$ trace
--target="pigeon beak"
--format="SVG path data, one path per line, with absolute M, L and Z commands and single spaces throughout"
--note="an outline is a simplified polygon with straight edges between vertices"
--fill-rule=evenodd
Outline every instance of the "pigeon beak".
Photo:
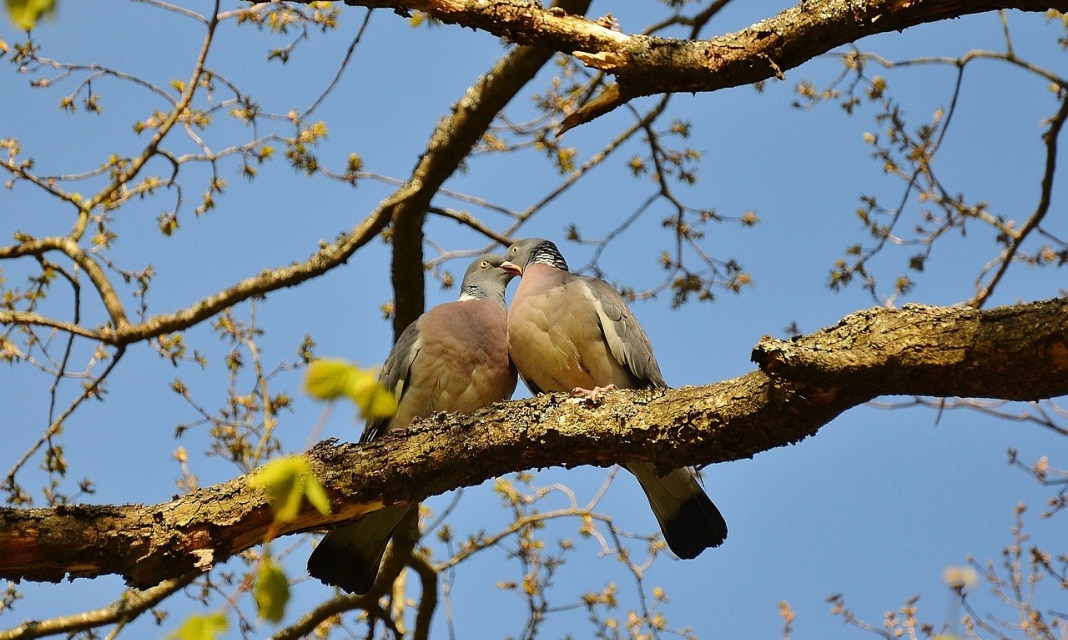
M 507 261 L 500 264 L 500 268 L 507 272 L 512 274 L 516 276 L 522 276 L 522 269 L 517 265 L 513 263 Z

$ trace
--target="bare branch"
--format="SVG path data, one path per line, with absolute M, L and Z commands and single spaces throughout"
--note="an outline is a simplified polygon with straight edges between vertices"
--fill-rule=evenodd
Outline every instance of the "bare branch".
M 230 307 L 249 298 L 287 287 L 294 286 L 324 273 L 348 260 L 354 253 L 377 235 L 390 222 L 390 213 L 397 202 L 407 197 L 413 188 L 407 187 L 400 190 L 385 200 L 368 216 L 351 230 L 330 243 L 323 243 L 319 250 L 302 262 L 283 267 L 266 270 L 259 274 L 242 280 L 228 288 L 205 298 L 184 309 L 168 314 L 150 317 L 147 321 L 129 326 L 106 337 L 105 342 L 116 344 L 127 344 L 168 333 L 185 329 Z
M 25 621 L 20 625 L 11 629 L 0 631 L 0 640 L 27 640 L 53 635 L 66 634 L 70 635 L 107 624 L 122 624 L 136 617 L 146 610 L 156 605 L 191 582 L 200 572 L 193 572 L 184 576 L 163 581 L 159 585 L 144 590 L 132 589 L 126 592 L 115 602 L 99 609 L 42 621 Z
M 321 604 L 309 611 L 294 623 L 271 636 L 271 640 L 296 640 L 310 636 L 317 626 L 330 617 L 335 616 L 354 609 L 363 609 L 374 610 L 377 600 L 372 596 L 350 594 L 336 597 Z
M 510 238 L 504 235 L 499 233 L 486 225 L 480 220 L 467 211 L 432 206 L 428 208 L 428 212 L 437 215 L 454 220 L 484 235 L 491 240 L 495 241 L 503 246 L 507 246 L 510 242 Z
M 1018 231 L 1013 230 L 1008 233 L 1012 239 L 996 261 L 1000 263 L 996 271 L 986 284 L 981 286 L 976 296 L 968 304 L 980 308 L 989 298 L 1004 275 L 1026 239 L 1037 229 L 1048 212 L 1052 202 L 1052 195 L 1056 171 L 1059 135 L 1068 116 L 1068 93 L 1062 96 L 1060 109 L 1050 120 L 1050 126 L 1043 136 L 1046 148 L 1046 157 L 1040 192 L 1039 202 L 1035 210 L 1024 224 Z
M 215 1 L 211 17 L 206 24 L 206 32 L 190 78 L 174 108 L 163 120 L 139 156 L 133 159 L 122 171 L 117 173 L 107 186 L 80 205 L 79 217 L 71 234 L 71 240 L 76 243 L 82 236 L 90 220 L 90 212 L 106 202 L 118 191 L 126 185 L 130 184 L 143 168 L 156 154 L 161 144 L 170 131 L 185 115 L 201 83 L 209 50 L 214 40 L 214 32 L 219 23 L 219 1 Z

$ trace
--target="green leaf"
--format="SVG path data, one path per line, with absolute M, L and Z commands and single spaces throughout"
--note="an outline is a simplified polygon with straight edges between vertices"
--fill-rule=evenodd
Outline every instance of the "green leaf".
M 397 408 L 396 398 L 376 380 L 373 372 L 361 369 L 343 360 L 335 359 L 319 359 L 310 362 L 305 378 L 304 389 L 311 396 L 321 400 L 335 400 L 342 397 L 347 397 L 355 403 L 365 418 L 381 418 L 395 415 Z
M 309 474 L 303 478 L 304 490 L 304 494 L 309 503 L 317 509 L 322 515 L 326 515 L 330 514 L 331 510 L 328 497 L 325 489 L 314 474 L 309 472 Z
M 56 10 L 57 0 L 7 0 L 7 8 L 9 17 L 17 27 L 26 30 L 32 29 L 41 17 L 51 17 Z
M 193 614 L 188 617 L 179 629 L 171 633 L 168 637 L 178 640 L 214 640 L 228 629 L 228 622 L 224 613 L 216 612 L 207 615 Z
M 254 596 L 257 606 L 259 618 L 278 624 L 283 619 L 286 605 L 290 598 L 289 583 L 287 578 L 279 566 L 268 558 L 261 566 L 254 589 Z
M 380 384 L 370 372 L 362 372 L 361 376 L 354 381 L 349 391 L 349 396 L 358 406 L 363 417 L 373 419 L 393 416 L 397 410 L 397 402 L 393 394 Z
M 310 363 L 306 373 L 304 387 L 305 391 L 314 398 L 322 400 L 335 400 L 346 395 L 346 390 L 360 373 L 356 367 L 346 361 L 335 359 L 317 359 Z
M 324 488 L 314 475 L 306 457 L 293 455 L 273 460 L 256 470 L 248 480 L 249 487 L 265 490 L 277 521 L 290 522 L 297 518 L 304 497 L 324 515 L 330 513 L 329 502 Z

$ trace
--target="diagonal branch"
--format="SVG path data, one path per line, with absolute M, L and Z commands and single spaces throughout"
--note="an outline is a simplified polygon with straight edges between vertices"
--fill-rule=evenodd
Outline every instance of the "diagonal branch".
M 91 611 L 39 621 L 28 620 L 16 627 L 0 632 L 0 640 L 28 640 L 53 635 L 66 634 L 70 637 L 77 633 L 107 624 L 122 624 L 134 618 L 144 611 L 157 605 L 172 594 L 188 585 L 199 573 L 194 572 L 183 576 L 166 580 L 155 586 L 144 590 L 128 590 L 116 601 L 104 607 Z
M 522 0 L 344 0 L 349 5 L 392 8 L 400 12 L 419 10 L 443 22 L 481 29 L 520 44 L 540 46 L 574 55 L 586 64 L 616 76 L 618 82 L 574 114 L 564 125 L 564 130 L 593 119 L 636 97 L 663 93 L 712 91 L 773 78 L 819 55 L 863 37 L 982 12 L 1010 9 L 1029 11 L 1068 10 L 1068 0 L 807 0 L 742 30 L 706 40 L 684 40 L 618 32 L 600 21 L 594 21 Z
M 415 188 L 408 184 L 386 199 L 362 221 L 330 243 L 322 243 L 318 250 L 302 262 L 265 270 L 258 274 L 244 279 L 187 307 L 168 313 L 154 316 L 136 324 L 128 322 L 121 327 L 109 326 L 92 329 L 45 319 L 36 314 L 13 311 L 0 313 L 0 325 L 15 324 L 44 324 L 79 335 L 92 338 L 109 345 L 123 346 L 165 334 L 183 330 L 245 300 L 287 287 L 295 286 L 343 264 L 359 249 L 375 237 L 390 221 L 392 212 L 397 203 L 409 197 Z M 28 255 L 42 255 L 51 250 L 62 250 L 88 269 L 101 270 L 74 241 L 67 238 L 50 238 L 0 249 L 0 258 Z M 94 278 L 94 283 L 102 294 L 113 290 L 102 272 L 99 278 Z
M 991 296 L 1025 241 L 1033 231 L 1037 229 L 1047 214 L 1052 203 L 1053 188 L 1055 180 L 1059 137 L 1065 122 L 1068 118 L 1068 94 L 1062 97 L 1060 109 L 1050 120 L 1050 126 L 1043 136 L 1046 148 L 1045 166 L 1040 186 L 1039 202 L 1035 210 L 1022 227 L 1017 231 L 1013 230 L 1009 232 L 1011 239 L 1002 253 L 997 259 L 1000 263 L 996 271 L 987 283 L 981 287 L 977 294 L 968 304 L 980 308 Z
M 438 414 L 403 432 L 364 444 L 321 443 L 309 453 L 310 463 L 330 495 L 335 512 L 325 517 L 307 506 L 293 523 L 274 523 L 264 496 L 240 477 L 157 505 L 62 506 L 51 509 L 0 509 L 0 578 L 40 581 L 118 573 L 139 588 L 205 569 L 261 542 L 271 527 L 276 536 L 308 531 L 355 518 L 386 503 L 417 500 L 516 471 L 553 466 L 605 465 L 645 460 L 666 468 L 739 460 L 805 439 L 846 410 L 886 394 L 933 395 L 1032 400 L 1068 394 L 1068 298 L 988 310 L 910 305 L 900 310 L 877 308 L 854 313 L 828 329 L 788 341 L 764 338 L 753 353 L 762 369 L 738 378 L 700 387 L 609 393 L 602 404 L 584 407 L 559 394 L 503 404 L 471 414 Z

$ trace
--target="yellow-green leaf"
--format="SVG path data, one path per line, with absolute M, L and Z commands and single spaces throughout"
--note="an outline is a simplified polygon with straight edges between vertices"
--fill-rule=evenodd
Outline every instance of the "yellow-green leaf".
M 373 372 L 361 369 L 343 360 L 335 359 L 318 359 L 310 363 L 306 374 L 304 388 L 309 395 L 322 400 L 333 400 L 343 397 L 351 399 L 358 407 L 364 418 L 377 418 L 393 416 L 397 409 L 397 403 L 393 395 L 377 381 Z
M 264 490 L 277 520 L 287 522 L 295 520 L 299 513 L 303 498 L 307 495 L 309 502 L 325 515 L 330 512 L 329 505 L 325 490 L 313 474 L 310 465 L 305 457 L 294 455 L 272 460 L 255 471 L 248 481 L 250 487 Z
M 262 565 L 258 574 L 254 590 L 254 596 L 257 606 L 259 618 L 275 623 L 280 622 L 284 616 L 285 608 L 290 596 L 288 580 L 281 568 L 271 560 L 267 558 Z
M 323 515 L 328 515 L 331 511 L 328 497 L 325 489 L 314 474 L 310 473 L 304 477 L 304 494 L 309 503 L 313 506 Z
M 382 418 L 389 417 L 395 414 L 397 410 L 397 403 L 395 397 L 384 387 L 378 382 L 370 372 L 362 372 L 361 376 L 355 380 L 349 392 L 349 396 L 358 406 L 362 415 L 366 418 Z
M 216 612 L 205 615 L 195 614 L 190 615 L 178 629 L 167 637 L 179 640 L 214 640 L 227 630 L 228 624 L 225 614 L 221 612 Z
M 359 375 L 360 371 L 350 363 L 336 359 L 318 359 L 311 362 L 306 373 L 304 387 L 306 392 L 314 398 L 322 400 L 334 400 L 346 395 L 346 391 Z
M 51 17 L 55 12 L 57 0 L 7 0 L 7 8 L 9 17 L 16 26 L 22 29 L 28 30 L 32 29 L 41 17 Z

